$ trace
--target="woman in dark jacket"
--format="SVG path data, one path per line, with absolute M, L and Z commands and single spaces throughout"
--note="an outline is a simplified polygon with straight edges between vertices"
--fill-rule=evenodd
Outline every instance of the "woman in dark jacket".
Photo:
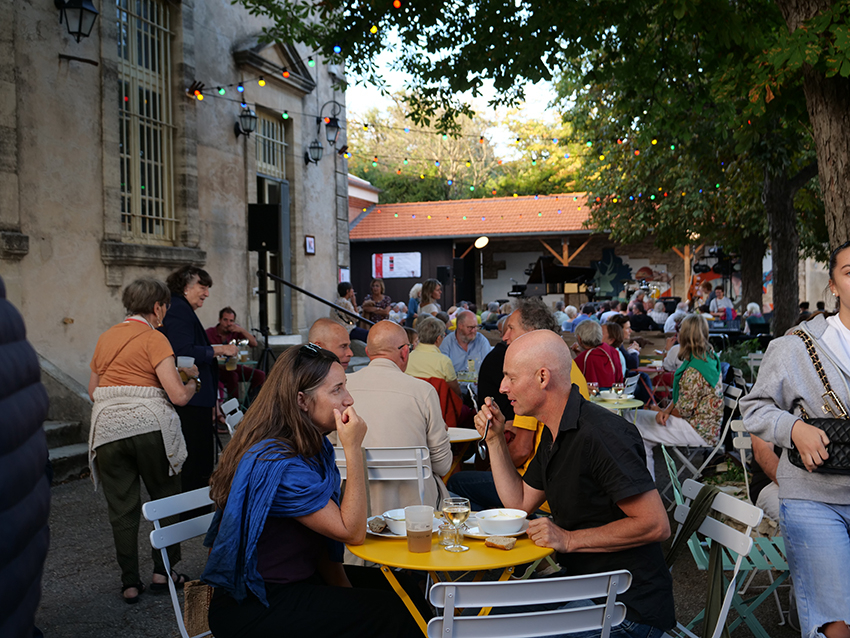
M 50 480 L 47 475 L 48 456 L 46 438 L 42 424 L 47 414 L 48 396 L 40 380 L 40 370 L 37 355 L 26 339 L 23 318 L 5 298 L 5 286 L 0 278 L 0 411 L 3 415 L 0 427 L 0 486 L 0 529 L 4 530 L 0 549 L 0 636 L 11 638 L 29 638 L 34 635 L 33 624 L 41 593 L 41 577 L 49 543 L 48 519 L 50 503 Z
M 203 327 L 195 313 L 202 307 L 212 285 L 212 279 L 206 271 L 194 266 L 184 266 L 169 275 L 166 282 L 172 294 L 171 307 L 163 322 L 163 331 L 171 344 L 176 357 L 183 356 L 193 357 L 198 370 L 201 388 L 187 404 L 176 408 L 180 419 L 188 453 L 188 457 L 182 469 L 182 490 L 186 492 L 207 486 L 214 466 L 214 410 L 217 398 L 218 376 L 217 355 L 235 356 L 239 353 L 237 345 L 211 345 Z

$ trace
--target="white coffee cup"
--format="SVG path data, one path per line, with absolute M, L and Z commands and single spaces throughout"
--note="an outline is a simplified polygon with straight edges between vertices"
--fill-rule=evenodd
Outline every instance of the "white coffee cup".
M 177 362 L 176 364 L 178 368 L 188 368 L 194 366 L 194 358 L 186 356 L 178 356 L 176 360 Z

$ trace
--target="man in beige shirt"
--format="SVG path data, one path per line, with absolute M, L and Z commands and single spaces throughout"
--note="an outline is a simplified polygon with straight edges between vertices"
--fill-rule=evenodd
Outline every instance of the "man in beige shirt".
M 434 476 L 425 483 L 425 504 L 438 508 L 442 498 L 449 495 L 440 477 L 450 469 L 452 458 L 450 443 L 436 390 L 428 383 L 405 374 L 409 355 L 409 342 L 403 327 L 389 321 L 381 321 L 370 329 L 367 344 L 367 353 L 371 361 L 369 366 L 347 376 L 347 388 L 354 399 L 357 412 L 367 422 L 368 430 L 363 443 L 363 447 L 390 447 L 423 446 L 429 448 L 431 469 Z M 370 483 L 371 504 L 372 514 L 379 514 L 390 509 L 419 504 L 418 486 L 415 481 L 383 481 Z

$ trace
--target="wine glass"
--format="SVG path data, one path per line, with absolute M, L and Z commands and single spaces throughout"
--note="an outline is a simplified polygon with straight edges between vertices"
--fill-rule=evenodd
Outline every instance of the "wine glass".
M 612 386 L 612 390 L 615 394 L 618 400 L 622 399 L 625 389 L 624 383 L 614 383 Z
M 592 397 L 598 396 L 599 392 L 599 384 L 596 382 L 589 382 L 587 383 L 589 395 Z
M 470 514 L 470 503 L 467 498 L 453 497 L 451 498 L 444 498 L 442 502 L 442 512 L 444 517 L 455 529 L 454 543 L 443 548 L 447 551 L 454 552 L 463 552 L 469 549 L 467 546 L 461 544 L 461 535 L 460 528 L 466 521 Z

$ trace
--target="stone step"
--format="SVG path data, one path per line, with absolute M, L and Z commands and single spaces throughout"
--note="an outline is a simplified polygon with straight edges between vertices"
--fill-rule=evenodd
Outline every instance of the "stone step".
M 43 426 L 47 437 L 48 448 L 55 448 L 83 442 L 83 435 L 81 425 L 78 421 L 45 421 Z
M 83 473 L 88 471 L 88 447 L 86 443 L 77 443 L 49 449 L 49 457 L 53 466 L 54 476 L 54 484 L 74 478 L 80 478 Z

